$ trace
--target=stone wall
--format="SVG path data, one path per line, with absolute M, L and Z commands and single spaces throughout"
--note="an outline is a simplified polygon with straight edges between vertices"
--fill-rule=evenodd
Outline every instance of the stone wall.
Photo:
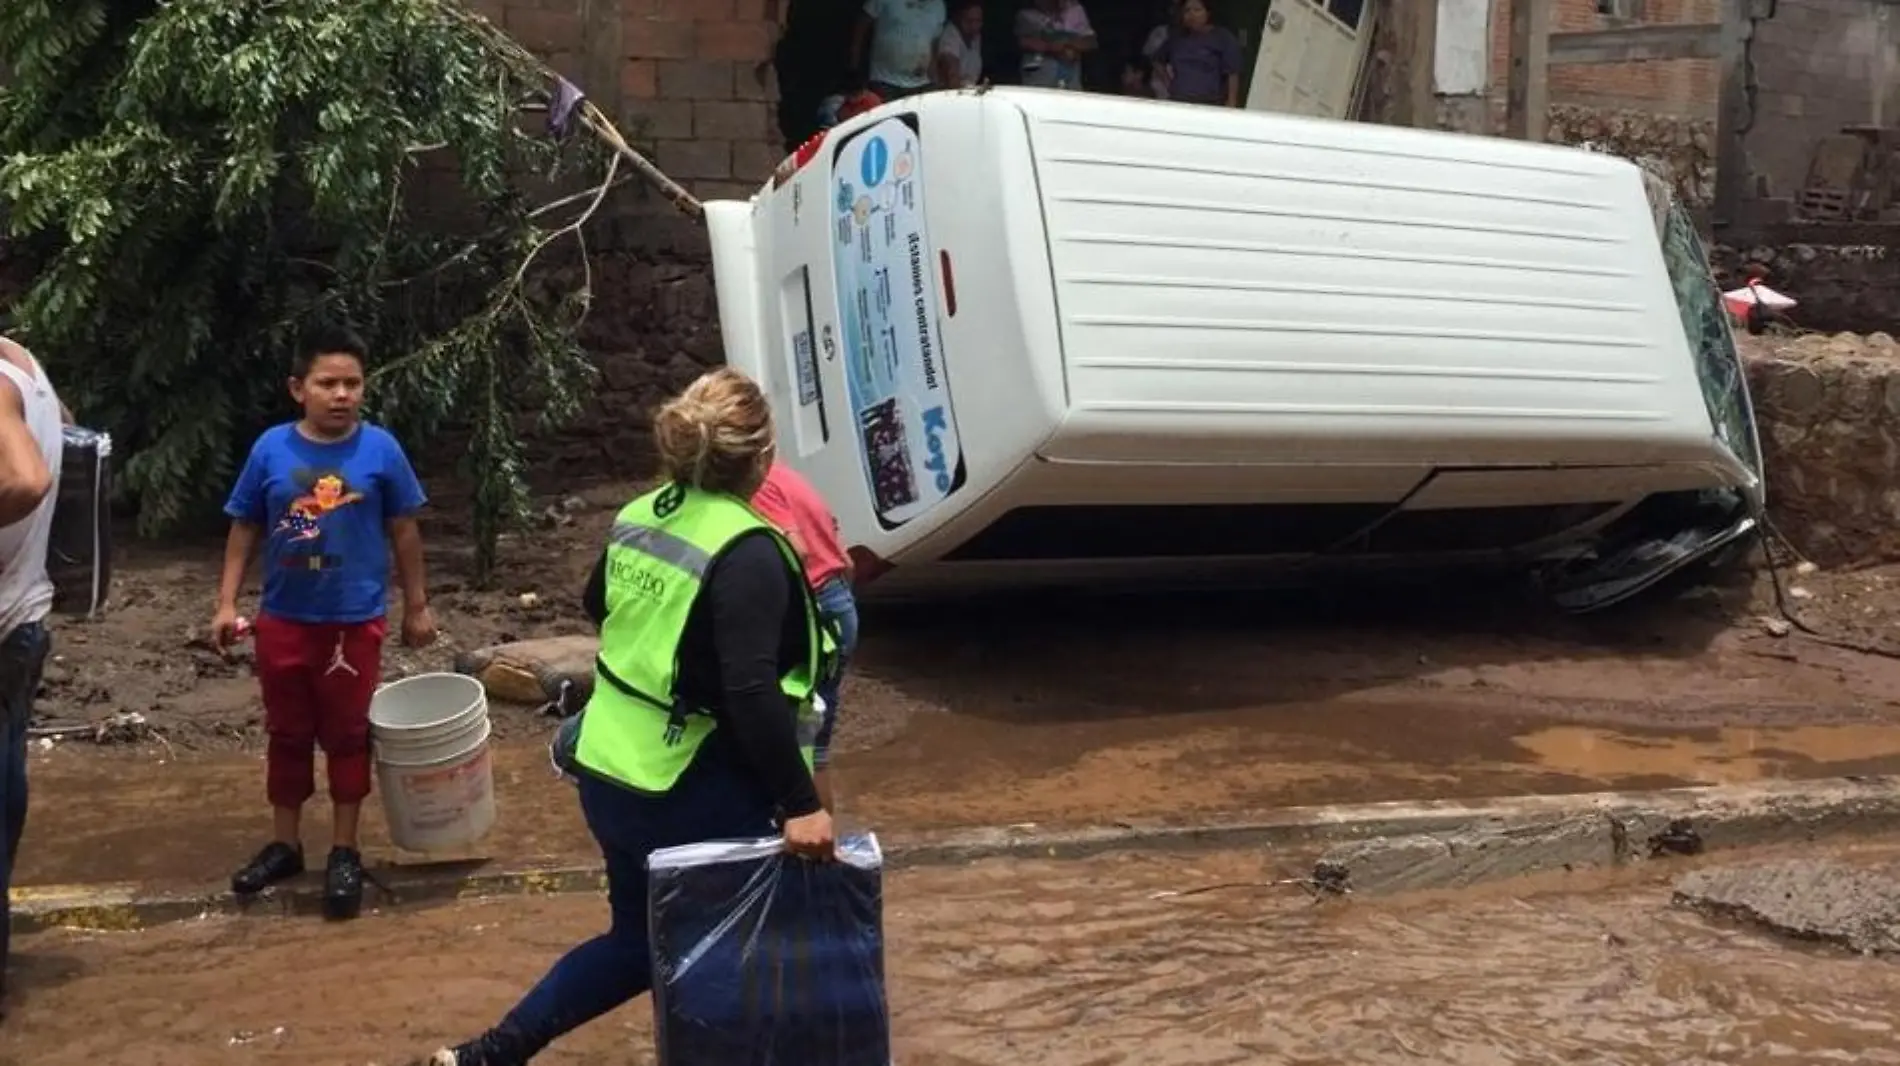
M 595 390 L 577 418 L 551 432 L 528 428 L 528 478 L 538 491 L 560 494 L 599 482 L 622 482 L 650 476 L 654 466 L 648 431 L 651 411 L 699 374 L 724 360 L 705 230 L 682 217 L 654 216 L 620 218 L 601 228 L 589 259 L 595 302 L 580 335 L 600 374 Z M 466 489 L 455 475 L 466 449 L 462 435 L 448 431 L 418 453 L 418 464 L 437 497 L 452 498 Z M 581 281 L 578 263 L 547 269 L 546 282 L 561 287 L 577 287 Z
M 1900 347 L 1888 333 L 1865 336 L 1814 334 L 1795 339 L 1741 338 L 1766 459 L 1770 512 L 1779 528 L 1806 556 L 1827 567 L 1900 560 Z
M 1768 268 L 1767 284 L 1800 301 L 1790 316 L 1801 327 L 1832 332 L 1843 330 L 1900 330 L 1900 247 L 1886 243 L 1845 245 L 1800 242 L 1746 243 L 1716 245 L 1710 257 L 1719 281 L 1727 288 L 1741 281 L 1747 263 L 1761 263 Z
M 1576 145 L 1592 144 L 1641 163 L 1669 179 L 1678 197 L 1692 206 L 1707 206 L 1714 196 L 1714 122 L 1682 116 L 1556 104 L 1549 108 L 1548 138 L 1551 142 Z

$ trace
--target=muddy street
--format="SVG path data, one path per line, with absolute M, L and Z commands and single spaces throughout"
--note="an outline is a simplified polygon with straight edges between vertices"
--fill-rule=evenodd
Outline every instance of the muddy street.
M 846 696 L 837 767 L 843 808 L 853 821 L 889 832 L 970 825 L 1187 821 L 1217 813 L 1288 805 L 1648 788 L 1900 771 L 1900 660 L 1827 644 L 1765 623 L 1773 603 L 1767 580 L 1743 580 L 1633 610 L 1580 619 L 1560 617 L 1522 595 L 1494 588 L 1377 586 L 1181 597 L 1046 597 L 961 604 L 951 611 L 872 610 Z M 135 547 L 117 579 L 122 604 L 97 623 L 61 626 L 31 759 L 35 800 L 16 885 L 121 881 L 202 886 L 218 883 L 263 832 L 261 738 L 255 686 L 244 663 L 225 663 L 200 644 L 216 553 Z M 449 668 L 458 651 L 494 642 L 585 631 L 574 595 L 621 488 L 550 503 L 544 528 L 506 544 L 498 587 L 482 591 L 467 583 L 465 542 L 453 528 L 430 531 L 443 645 L 420 652 L 390 648 L 388 676 Z M 527 706 L 496 706 L 498 826 L 476 856 L 506 862 L 593 857 L 569 788 L 551 777 L 543 747 L 553 722 Z M 1889 571 L 1790 574 L 1798 609 L 1823 632 L 1882 649 L 1900 622 L 1900 581 Z M 138 716 L 97 741 L 87 727 Z M 393 858 L 371 825 L 371 860 Z
M 886 884 L 887 963 L 898 1062 L 926 1066 L 1033 1061 L 1055 1066 L 1208 1066 L 1244 1063 L 1452 1064 L 1577 1061 L 1632 1066 L 1900 1061 L 1893 1011 L 1900 998 L 1900 970 L 1888 963 L 1779 941 L 1672 906 L 1669 883 L 1687 867 L 1671 863 L 1582 875 L 1549 876 L 1456 892 L 1314 903 L 1298 888 L 1267 884 L 1300 871 L 1300 856 L 1231 852 L 1167 858 L 1124 854 L 1071 863 L 1004 861 L 891 873 Z M 13 1066 L 217 1066 L 222 1063 L 393 1066 L 491 1020 L 565 947 L 596 930 L 606 913 L 596 897 L 480 902 L 369 916 L 348 928 L 308 920 L 218 919 L 138 933 L 36 935 L 23 944 L 20 1004 L 7 1021 L 0 1062 Z M 650 1005 L 644 999 L 571 1037 L 544 1056 L 547 1063 L 652 1062 Z M 1829 850 L 1847 861 L 1893 859 L 1891 843 Z
M 1394 586 L 1179 597 L 1050 597 L 961 604 L 953 611 L 873 610 L 847 692 L 836 767 L 844 821 L 886 834 L 970 825 L 1168 823 L 1289 805 L 1592 791 L 1900 772 L 1900 662 L 1886 653 L 1900 620 L 1900 578 L 1880 571 L 1791 573 L 1791 603 L 1834 644 L 1773 624 L 1771 586 L 1744 579 L 1600 618 L 1564 619 L 1506 589 Z M 1666 874 L 1655 867 L 1519 882 L 1464 892 L 1314 904 L 1295 888 L 1261 886 L 1301 872 L 1310 856 L 1230 853 L 1180 857 L 1123 854 L 1074 863 L 1003 861 L 893 873 L 886 888 L 891 992 L 900 1061 L 929 1066 L 1044 1060 L 1052 1066 L 1582 1061 L 1633 1064 L 1900 1061 L 1890 1022 L 1900 971 L 1819 950 L 1798 951 L 1670 906 Z M 19 997 L 0 1039 L 3 1066 L 397 1063 L 486 1022 L 605 913 L 598 898 L 569 896 L 379 910 L 351 927 L 265 918 L 211 919 L 131 934 L 36 933 L 20 940 Z M 121 577 L 125 606 L 93 625 L 63 627 L 31 757 L 34 802 L 16 885 L 135 882 L 146 888 L 214 889 L 263 833 L 262 756 L 254 682 L 198 644 L 215 554 L 135 550 Z M 419 653 L 391 649 L 389 676 L 447 669 L 460 649 L 584 629 L 573 599 L 615 491 L 552 512 L 537 540 L 510 543 L 498 588 L 474 589 L 453 531 L 432 539 L 445 644 Z M 495 706 L 498 826 L 471 857 L 505 865 L 595 858 L 569 787 L 553 778 L 542 746 L 554 723 L 531 707 Z M 639 1004 L 559 1045 L 548 1062 L 651 1061 L 649 1008 Z M 414 861 L 391 851 L 372 802 L 366 839 L 372 865 Z

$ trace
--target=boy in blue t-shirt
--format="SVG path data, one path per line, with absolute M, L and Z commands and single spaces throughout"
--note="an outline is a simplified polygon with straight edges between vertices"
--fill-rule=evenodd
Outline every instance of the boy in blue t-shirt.
M 260 608 L 254 625 L 255 665 L 265 710 L 268 798 L 274 812 L 274 838 L 231 880 L 234 893 L 247 896 L 302 873 L 301 808 L 314 792 L 315 747 L 324 749 L 335 830 L 326 870 L 325 911 L 332 918 L 352 918 L 360 911 L 364 874 L 358 843 L 359 808 L 371 789 L 368 707 L 380 679 L 392 545 L 404 602 L 401 631 L 404 644 L 415 648 L 433 643 L 436 628 L 427 603 L 418 514 L 427 498 L 400 444 L 382 428 L 359 421 L 365 385 L 365 344 L 347 327 L 321 327 L 300 344 L 288 384 L 291 397 L 302 407 L 302 419 L 268 429 L 255 443 L 224 508 L 231 520 L 212 635 L 221 650 L 241 638 L 237 602 L 250 559 L 261 540 L 265 570 Z

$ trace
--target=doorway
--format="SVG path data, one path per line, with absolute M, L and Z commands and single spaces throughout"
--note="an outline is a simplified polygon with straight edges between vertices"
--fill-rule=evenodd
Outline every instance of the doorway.
M 1350 118 L 1371 38 L 1376 0 L 1210 0 L 1215 21 L 1234 33 L 1243 47 L 1243 106 L 1251 110 L 1267 110 L 1336 118 Z M 851 37 L 864 0 L 779 0 L 786 5 L 784 27 L 773 57 L 779 89 L 778 122 L 788 152 L 818 131 L 820 106 L 827 96 L 859 88 L 859 76 L 851 70 Z M 1089 92 L 1120 93 L 1123 64 L 1138 52 L 1151 31 L 1167 19 L 1168 0 L 1081 0 L 1100 43 L 1083 61 L 1083 88 Z M 1019 84 L 1019 52 L 1013 32 L 1017 13 L 1030 0 L 984 0 L 984 75 L 995 85 Z
M 1244 106 L 1249 110 L 1272 111 L 1339 119 L 1350 119 L 1372 34 L 1373 6 L 1366 0 L 1272 0 L 1255 24 L 1260 44 L 1248 83 Z

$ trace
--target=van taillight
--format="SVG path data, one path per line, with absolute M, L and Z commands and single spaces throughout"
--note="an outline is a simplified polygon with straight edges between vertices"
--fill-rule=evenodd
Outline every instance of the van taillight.
M 775 189 L 781 186 L 797 172 L 814 159 L 825 140 L 828 131 L 822 130 L 810 137 L 781 162 L 774 172 L 773 185 Z
M 895 565 L 886 561 L 867 548 L 855 545 L 848 548 L 847 553 L 853 565 L 854 572 L 853 579 L 855 584 L 860 586 L 867 585 L 892 569 Z

